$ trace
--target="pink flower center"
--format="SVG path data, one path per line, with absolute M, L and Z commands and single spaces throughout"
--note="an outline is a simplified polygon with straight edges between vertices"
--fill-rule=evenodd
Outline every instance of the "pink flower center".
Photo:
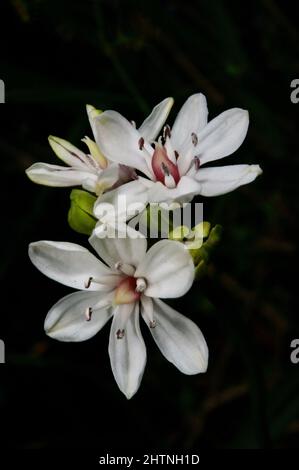
M 126 304 L 134 302 L 138 300 L 139 300 L 141 294 L 137 291 L 136 290 L 136 278 L 132 277 L 133 276 L 128 276 L 120 282 L 115 291 L 114 299 L 114 303 L 118 305 L 119 304 Z
M 152 168 L 158 182 L 159 181 L 168 187 L 175 187 L 178 183 L 180 179 L 179 171 L 177 165 L 170 160 L 167 154 L 165 147 L 157 143 L 154 153 L 152 157 Z

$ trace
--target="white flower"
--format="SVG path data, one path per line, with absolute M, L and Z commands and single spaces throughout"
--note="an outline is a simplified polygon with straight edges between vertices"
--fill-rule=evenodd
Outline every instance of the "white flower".
M 166 240 L 160 241 L 147 251 L 146 238 L 134 240 L 130 238 L 100 239 L 92 235 L 89 241 L 106 265 L 84 248 L 72 243 L 41 241 L 29 245 L 29 256 L 34 265 L 47 276 L 63 284 L 81 290 L 63 298 L 50 309 L 45 321 L 45 331 L 51 337 L 61 341 L 84 341 L 95 335 L 112 316 L 112 323 L 109 344 L 109 352 L 112 370 L 116 381 L 121 391 L 129 398 L 135 394 L 140 384 L 146 363 L 146 350 L 139 326 L 139 317 L 140 313 L 148 326 L 156 343 L 166 358 L 185 374 L 194 374 L 206 371 L 208 360 L 208 349 L 204 338 L 199 328 L 191 320 L 177 312 L 158 298 L 177 298 L 186 293 L 191 286 L 194 278 L 194 265 L 188 252 L 180 242 Z
M 149 179 L 138 177 L 139 184 L 142 179 L 149 202 L 170 202 L 174 200 L 181 202 L 188 202 L 197 194 L 205 196 L 214 196 L 227 193 L 246 183 L 252 182 L 261 172 L 259 165 L 231 165 L 222 167 L 202 168 L 206 163 L 226 157 L 236 151 L 242 143 L 247 133 L 249 119 L 247 110 L 236 108 L 227 110 L 208 123 L 208 110 L 205 96 L 201 93 L 190 96 L 181 109 L 175 121 L 172 130 L 168 125 L 164 127 L 163 136 L 155 142 L 153 136 L 156 132 L 149 132 L 150 128 L 157 129 L 162 121 L 159 105 L 151 122 L 137 130 L 125 118 L 115 111 L 106 111 L 94 119 L 94 130 L 95 138 L 101 151 L 112 161 L 130 166 L 142 172 Z M 128 193 L 132 187 L 128 186 Z
M 26 170 L 27 175 L 33 182 L 49 186 L 64 187 L 80 185 L 85 189 L 99 195 L 112 187 L 116 187 L 130 180 L 135 177 L 135 173 L 133 169 L 121 164 L 110 162 L 99 149 L 98 145 L 94 141 L 87 137 L 81 140 L 88 146 L 89 153 L 85 153 L 67 141 L 50 135 L 49 142 L 53 150 L 58 157 L 66 163 L 69 167 L 48 164 L 39 162 L 34 164 Z M 159 114 L 159 118 L 155 123 L 160 127 L 155 130 L 157 135 L 166 119 L 171 106 L 171 100 L 165 100 L 158 106 Z M 152 133 L 153 129 L 151 124 L 152 120 L 152 115 L 156 115 L 157 111 L 157 106 L 151 114 L 144 122 L 139 129 L 151 138 L 155 138 L 156 135 Z M 93 106 L 87 105 L 87 111 L 92 131 L 95 132 L 94 124 L 96 116 L 101 115 L 100 111 L 96 110 Z

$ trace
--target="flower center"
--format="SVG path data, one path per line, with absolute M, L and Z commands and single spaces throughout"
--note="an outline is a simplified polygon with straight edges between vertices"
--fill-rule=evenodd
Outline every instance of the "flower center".
M 120 282 L 115 290 L 113 303 L 116 305 L 124 304 L 128 304 L 139 300 L 142 293 L 146 288 L 146 281 L 142 278 L 136 278 L 132 276 L 128 276 Z
M 159 181 L 169 188 L 174 188 L 178 183 L 180 179 L 179 171 L 176 163 L 174 163 L 169 157 L 165 145 L 162 146 L 160 142 L 156 144 L 154 153 L 152 157 L 152 168 L 155 175 L 158 181 Z

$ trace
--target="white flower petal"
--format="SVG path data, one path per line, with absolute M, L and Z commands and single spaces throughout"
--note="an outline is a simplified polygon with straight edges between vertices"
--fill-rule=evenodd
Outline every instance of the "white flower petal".
M 200 158 L 201 165 L 224 157 L 230 155 L 238 149 L 244 140 L 247 133 L 249 122 L 249 118 L 248 111 L 238 108 L 234 108 L 226 111 L 221 114 L 208 123 L 201 131 L 198 135 L 198 145 L 195 147 L 194 154 Z
M 144 179 L 138 179 L 122 185 L 115 189 L 110 191 L 99 197 L 94 206 L 94 216 L 100 220 L 104 217 L 105 219 L 109 219 L 116 224 L 119 219 L 126 221 L 144 210 L 148 201 L 148 197 L 147 194 L 148 190 L 147 186 L 143 183 Z
M 140 277 L 145 279 L 147 283 L 147 287 L 144 292 L 145 295 L 152 297 L 170 298 L 179 297 L 185 294 L 190 288 L 194 279 L 194 267 L 192 259 L 187 249 L 179 242 L 168 240 L 163 240 L 158 242 L 150 248 L 143 259 L 141 259 L 135 273 L 135 277 Z
M 184 202 L 188 202 L 192 199 L 194 195 L 199 193 L 200 186 L 196 180 L 187 176 L 183 176 L 180 180 L 176 188 L 168 188 L 160 182 L 152 183 L 148 191 L 148 198 L 149 202 L 157 202 L 155 203 L 177 201 L 182 203 Z
M 88 166 L 86 154 L 69 142 L 63 139 L 53 136 L 49 136 L 48 140 L 51 147 L 57 156 L 68 165 L 77 168 L 81 169 L 86 170 L 87 166 Z
M 117 183 L 119 179 L 120 170 L 118 164 L 110 164 L 106 169 L 98 171 L 98 176 L 95 174 L 95 178 L 86 180 L 83 183 L 83 188 L 89 191 L 94 192 L 98 195 L 101 195 L 110 188 L 111 188 Z
M 207 123 L 208 113 L 206 98 L 203 94 L 199 93 L 200 94 L 195 94 L 189 97 L 184 104 L 178 114 L 173 126 L 171 133 L 171 141 L 173 149 L 177 151 L 181 155 L 186 154 L 189 148 L 193 145 L 192 140 L 192 133 L 197 135 L 201 129 L 205 127 Z
M 106 323 L 112 315 L 111 308 L 99 308 L 92 311 L 90 321 L 87 321 L 86 310 L 96 304 L 101 294 L 93 292 L 75 292 L 63 298 L 56 303 L 47 314 L 44 327 L 47 335 L 59 341 L 74 342 L 84 341 L 94 336 Z
M 150 115 L 149 115 L 138 129 L 141 136 L 146 140 L 150 142 L 156 140 L 156 138 L 159 134 L 167 118 L 172 107 L 174 102 L 173 98 L 167 98 L 154 107 Z
M 101 284 L 92 282 L 88 290 L 106 291 L 111 289 L 118 281 L 118 276 L 112 273 L 111 270 L 86 249 L 76 244 L 64 242 L 39 241 L 29 244 L 29 256 L 34 266 L 51 279 L 76 289 L 85 290 L 85 284 L 90 277 L 100 280 Z
M 143 315 L 144 319 L 150 328 L 150 331 L 157 345 L 166 359 L 176 366 L 182 372 L 189 375 L 205 372 L 208 364 L 208 348 L 205 340 L 200 330 L 196 324 L 188 318 L 178 312 L 160 300 L 154 298 L 154 313 L 155 327 L 150 327 L 147 317 Z
M 114 315 L 110 333 L 109 348 L 109 352 L 112 370 L 116 381 L 120 389 L 129 400 L 136 392 L 140 385 L 146 363 L 146 348 L 141 334 L 139 322 L 139 306 L 137 302 L 136 304 L 130 304 L 120 305 Z M 117 336 L 117 331 L 124 329 L 124 336 L 119 340 Z M 123 315 L 129 318 L 124 326 Z M 131 311 L 128 317 L 129 308 Z
M 147 242 L 145 238 L 140 238 L 134 239 L 129 237 L 119 238 L 120 237 L 112 238 L 99 238 L 93 233 L 89 239 L 89 242 L 101 258 L 113 269 L 114 269 L 116 263 L 121 262 L 132 265 L 132 266 L 136 267 L 140 261 L 145 255 L 147 247 Z
M 142 138 L 141 134 L 135 129 L 131 123 L 118 113 L 114 111 L 105 111 L 94 120 L 96 141 L 101 151 L 109 160 L 130 166 L 139 170 L 151 178 L 153 174 L 151 167 L 151 155 L 153 151 L 152 147 L 144 141 L 144 147 L 141 149 L 140 139 Z
M 29 167 L 26 171 L 27 176 L 34 182 L 39 184 L 56 187 L 66 187 L 73 186 L 82 185 L 84 181 L 91 178 L 96 181 L 97 177 L 90 172 L 85 169 L 86 171 L 78 170 L 80 169 L 71 168 L 43 163 L 36 163 Z
M 228 193 L 243 185 L 247 184 L 255 180 L 256 177 L 262 173 L 262 171 L 259 165 L 250 165 L 243 164 L 239 165 L 230 165 L 221 167 L 207 168 L 200 168 L 196 175 L 196 179 L 200 184 L 200 194 L 204 196 L 216 196 Z

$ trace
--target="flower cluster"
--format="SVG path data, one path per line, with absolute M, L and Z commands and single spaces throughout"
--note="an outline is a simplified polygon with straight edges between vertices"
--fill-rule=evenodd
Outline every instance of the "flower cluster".
M 65 242 L 41 241 L 29 244 L 29 255 L 32 262 L 42 273 L 54 280 L 77 290 L 58 301 L 48 312 L 45 322 L 46 335 L 61 341 L 83 341 L 92 337 L 111 319 L 109 354 L 113 373 L 120 390 L 130 399 L 138 390 L 146 363 L 146 349 L 141 332 L 139 320 L 141 315 L 163 355 L 183 373 L 194 374 L 205 372 L 208 364 L 208 348 L 202 333 L 196 324 L 160 299 L 181 297 L 190 289 L 196 275 L 206 263 L 204 246 L 209 247 L 218 239 L 217 228 L 211 231 L 208 223 L 201 224 L 192 231 L 184 227 L 170 231 L 168 239 L 155 242 L 126 225 L 132 215 L 127 208 L 131 205 L 141 204 L 146 207 L 153 203 L 181 206 L 192 200 L 195 195 L 214 196 L 224 194 L 254 180 L 262 172 L 258 165 L 234 165 L 206 167 L 207 163 L 226 157 L 237 150 L 246 136 L 249 120 L 247 111 L 237 108 L 230 109 L 208 122 L 207 100 L 201 93 L 190 96 L 181 109 L 172 127 L 165 123 L 173 103 L 173 98 L 167 98 L 155 107 L 139 128 L 115 111 L 101 112 L 88 104 L 87 112 L 94 140 L 88 137 L 82 139 L 88 150 L 83 152 L 64 139 L 50 136 L 49 142 L 56 155 L 68 166 L 34 163 L 26 172 L 31 181 L 44 185 L 64 187 L 81 186 L 84 190 L 72 197 L 73 201 L 83 197 L 84 203 L 79 212 L 72 210 L 70 226 L 81 227 L 79 219 L 85 217 L 88 223 L 80 232 L 90 234 L 89 243 L 98 256 L 76 244 Z M 194 238 L 199 230 L 201 239 L 199 245 L 194 245 Z M 107 225 L 117 230 L 112 238 L 107 231 Z M 127 206 L 119 208 L 119 202 L 125 196 Z M 207 243 L 202 241 L 211 232 Z

